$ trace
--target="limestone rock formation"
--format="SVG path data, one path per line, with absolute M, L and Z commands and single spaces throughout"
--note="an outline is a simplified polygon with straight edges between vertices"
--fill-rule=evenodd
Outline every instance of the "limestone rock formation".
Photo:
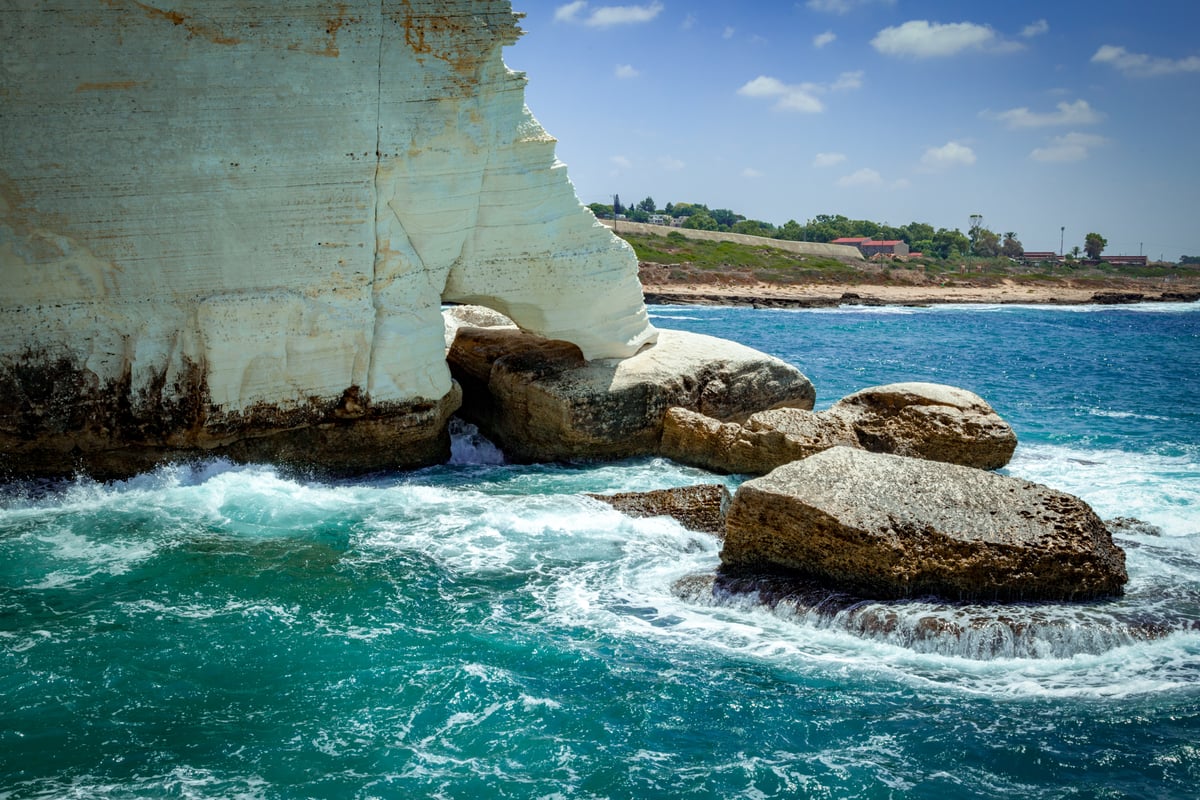
M 444 328 L 444 339 L 445 349 L 448 354 L 459 329 L 465 327 L 494 328 L 504 328 L 517 329 L 516 325 L 509 318 L 494 310 L 483 306 L 471 305 L 455 305 L 444 309 L 442 313 Z
M 780 360 L 736 343 L 698 334 L 662 329 L 656 344 L 627 359 L 586 361 L 575 345 L 504 328 L 460 328 L 449 356 L 452 372 L 464 388 L 463 414 L 517 462 L 624 457 L 657 453 L 667 409 L 677 405 L 720 419 L 744 418 L 757 411 L 779 406 L 811 407 L 815 396 L 811 382 L 797 369 Z
M 718 472 L 763 475 L 789 462 L 801 459 L 835 446 L 858 446 L 855 431 L 845 418 L 798 408 L 780 408 L 753 414 L 745 423 L 723 422 L 683 408 L 670 408 L 666 414 L 660 450 L 661 455 L 678 462 Z
M 843 398 L 827 411 L 817 412 L 795 408 L 781 408 L 754 414 L 744 423 L 724 423 L 684 409 L 669 409 L 664 426 L 661 454 L 679 462 L 719 472 L 763 475 L 778 467 L 836 446 L 860 447 L 875 452 L 892 453 L 992 470 L 1007 465 L 1018 441 L 1012 429 L 981 397 L 956 387 L 926 383 L 901 383 L 865 389 Z
M 1033 483 L 967 467 L 836 447 L 742 484 L 728 512 L 726 537 L 721 556 L 723 569 L 737 571 L 789 571 L 870 597 L 903 597 L 932 594 L 954 599 L 1017 600 L 1062 599 L 1076 600 L 1121 593 L 1127 578 L 1124 555 L 1094 512 L 1080 499 Z
M 725 528 L 725 515 L 732 498 L 727 488 L 719 483 L 698 485 L 640 492 L 626 492 L 611 494 L 593 494 L 587 495 L 607 504 L 628 516 L 640 518 L 644 517 L 667 516 L 676 520 L 688 529 L 723 536 Z
M 862 446 L 869 451 L 904 455 L 986 469 L 999 469 L 1009 462 L 1017 444 L 1017 437 L 1011 428 L 982 397 L 963 389 L 940 384 L 912 382 L 866 388 L 839 400 L 825 413 L 845 418 L 853 427 Z
M 175 452 L 216 451 L 255 438 L 254 457 L 272 457 L 272 442 L 314 424 L 355 451 L 373 450 L 363 465 L 426 463 L 444 438 L 444 418 L 456 401 L 444 356 L 441 301 L 473 302 L 495 307 L 527 330 L 575 343 L 586 358 L 628 357 L 653 340 L 632 251 L 581 207 L 549 137 L 524 105 L 524 75 L 506 69 L 500 51 L 520 35 L 509 0 L 348 0 L 334 5 L 307 0 L 170 0 L 166 3 L 11 0 L 0 14 L 0 448 L 9 471 L 70 472 L 78 465 L 121 474 Z M 419 424 L 410 446 L 368 435 L 355 419 Z

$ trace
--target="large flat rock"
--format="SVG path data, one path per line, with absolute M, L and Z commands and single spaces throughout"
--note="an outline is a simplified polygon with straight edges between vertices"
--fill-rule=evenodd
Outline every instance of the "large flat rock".
M 943 463 L 837 447 L 785 466 L 740 486 L 728 514 L 725 544 L 721 556 L 723 569 L 738 571 L 788 571 L 871 597 L 895 598 L 931 594 L 953 599 L 1020 600 L 1077 600 L 1121 593 L 1127 578 L 1123 554 L 1097 515 L 1082 500 L 1044 486 L 982 470 Z
M 743 345 L 699 334 L 662 329 L 657 342 L 628 359 L 586 361 L 579 349 L 566 342 L 549 340 L 509 328 L 460 328 L 449 356 L 452 372 L 465 391 L 462 415 L 479 426 L 512 460 L 525 461 L 615 458 L 658 453 L 665 412 L 673 406 L 693 409 L 716 419 L 743 419 L 758 411 L 780 406 L 812 407 L 815 393 L 810 381 L 796 367 Z

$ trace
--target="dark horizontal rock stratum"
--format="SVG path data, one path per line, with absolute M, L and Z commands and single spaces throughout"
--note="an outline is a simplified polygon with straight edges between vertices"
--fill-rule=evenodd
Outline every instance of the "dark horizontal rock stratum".
M 747 482 L 738 489 L 727 517 L 721 569 L 731 572 L 789 572 L 870 597 L 891 598 L 933 595 L 954 599 L 1001 600 L 1082 600 L 1121 593 L 1127 580 L 1124 555 L 1103 523 L 1082 500 L 1037 484 L 968 467 L 835 447 Z

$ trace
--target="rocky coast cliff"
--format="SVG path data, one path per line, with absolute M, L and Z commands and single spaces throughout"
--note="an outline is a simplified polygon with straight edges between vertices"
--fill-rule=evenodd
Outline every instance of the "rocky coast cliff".
M 166 458 L 196 452 L 352 469 L 410 466 L 443 460 L 448 451 L 446 420 L 461 402 L 443 355 L 442 302 L 477 302 L 501 311 L 527 331 L 574 343 L 586 358 L 628 357 L 656 338 L 644 309 L 633 253 L 581 207 L 548 135 L 524 105 L 524 76 L 505 67 L 501 50 L 521 34 L 508 0 L 416 0 L 330 4 L 301 0 L 144 3 L 16 0 L 2 11 L 0 140 L 0 451 L 7 473 L 124 475 Z

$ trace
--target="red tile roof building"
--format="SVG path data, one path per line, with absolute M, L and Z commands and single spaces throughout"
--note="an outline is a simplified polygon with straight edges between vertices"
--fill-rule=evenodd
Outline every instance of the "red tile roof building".
M 869 237 L 843 237 L 834 240 L 830 243 L 844 245 L 855 246 L 867 257 L 881 254 L 885 255 L 904 256 L 910 255 L 908 244 L 901 240 L 874 240 Z

